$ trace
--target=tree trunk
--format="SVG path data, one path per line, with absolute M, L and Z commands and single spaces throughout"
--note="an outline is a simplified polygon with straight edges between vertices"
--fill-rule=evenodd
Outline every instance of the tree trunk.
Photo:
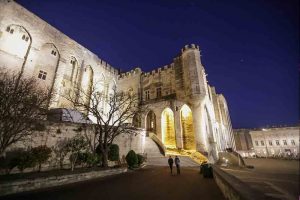
M 102 166 L 105 168 L 109 167 L 108 166 L 108 151 L 106 150 L 104 150 L 102 154 Z

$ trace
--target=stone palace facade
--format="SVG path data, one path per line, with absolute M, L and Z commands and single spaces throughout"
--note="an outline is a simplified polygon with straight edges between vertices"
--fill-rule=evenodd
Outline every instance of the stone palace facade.
M 298 158 L 298 160 L 300 156 L 299 151 L 299 126 L 289 126 L 283 127 L 272 127 L 257 129 L 236 129 L 233 131 L 234 133 L 236 147 L 236 151 L 244 157 L 253 157 L 255 156 L 260 157 L 283 158 Z
M 103 93 L 109 94 L 114 86 L 123 91 L 132 91 L 139 95 L 139 99 L 147 106 L 148 112 L 132 119 L 132 123 L 157 137 L 166 149 L 181 149 L 201 152 L 211 160 L 216 160 L 218 152 L 223 151 L 227 148 L 235 149 L 235 145 L 227 102 L 222 94 L 217 94 L 215 88 L 208 84 L 204 67 L 201 62 L 199 46 L 193 44 L 184 46 L 171 63 L 150 72 L 144 72 L 139 67 L 125 73 L 119 73 L 119 71 L 90 51 L 56 29 L 14 1 L 0 1 L 0 67 L 16 71 L 20 71 L 26 76 L 32 76 L 37 78 L 40 84 L 56 90 L 54 99 L 49 108 L 68 108 L 68 102 L 60 96 L 73 92 L 76 85 L 88 91 L 94 83 L 100 83 L 97 90 Z

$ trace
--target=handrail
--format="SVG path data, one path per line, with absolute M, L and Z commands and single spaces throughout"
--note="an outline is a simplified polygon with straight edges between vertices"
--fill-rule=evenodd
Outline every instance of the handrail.
M 166 152 L 166 148 L 159 138 L 158 139 L 157 135 L 152 132 L 151 133 L 150 131 L 149 136 L 159 147 L 163 152 L 162 152 L 165 157 Z

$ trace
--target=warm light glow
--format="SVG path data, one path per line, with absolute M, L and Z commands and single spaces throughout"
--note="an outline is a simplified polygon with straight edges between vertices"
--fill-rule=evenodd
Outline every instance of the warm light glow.
M 186 105 L 183 105 L 181 110 L 182 114 L 182 118 L 183 117 L 185 118 L 189 116 L 191 112 L 190 108 Z
M 29 47 L 30 41 L 30 39 L 27 33 L 23 28 L 19 26 L 11 25 L 9 30 L 13 30 L 13 33 L 12 33 L 5 31 L 4 31 L 0 41 L 0 48 L 1 50 L 11 54 L 14 55 L 18 56 L 20 58 L 24 58 L 25 55 Z M 24 39 L 22 39 L 23 35 L 25 38 L 28 37 L 27 41 Z
M 170 108 L 166 108 L 162 113 L 161 123 L 162 131 L 162 136 L 163 142 L 166 147 L 172 148 L 176 148 L 175 130 L 174 125 L 174 116 L 173 112 Z
M 183 105 L 181 109 L 181 126 L 183 141 L 183 148 L 187 150 L 194 150 L 196 149 L 195 138 L 193 123 L 192 111 L 191 110 L 187 105 Z

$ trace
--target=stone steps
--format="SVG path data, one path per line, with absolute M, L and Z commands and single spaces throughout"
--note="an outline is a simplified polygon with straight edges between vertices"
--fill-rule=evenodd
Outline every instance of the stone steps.
M 145 146 L 144 153 L 148 154 L 147 155 L 147 163 L 148 165 L 161 166 L 168 166 L 168 160 L 169 156 L 166 156 L 166 157 L 161 153 L 159 148 L 157 145 L 151 138 L 147 137 L 146 136 L 145 142 Z M 197 163 L 192 159 L 188 156 L 186 156 L 178 155 L 178 156 L 180 160 L 180 165 L 184 167 L 197 167 L 200 165 Z M 175 156 L 176 155 L 171 155 L 174 160 Z

